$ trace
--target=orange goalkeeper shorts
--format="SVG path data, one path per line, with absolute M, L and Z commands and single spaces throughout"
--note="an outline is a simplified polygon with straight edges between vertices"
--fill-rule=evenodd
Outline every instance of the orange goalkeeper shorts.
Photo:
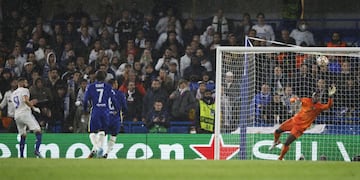
M 304 132 L 307 129 L 303 127 L 303 126 L 295 124 L 295 119 L 293 118 L 291 118 L 287 120 L 280 125 L 279 129 L 281 129 L 283 131 L 290 131 L 290 135 L 291 134 L 297 138 L 301 136 Z

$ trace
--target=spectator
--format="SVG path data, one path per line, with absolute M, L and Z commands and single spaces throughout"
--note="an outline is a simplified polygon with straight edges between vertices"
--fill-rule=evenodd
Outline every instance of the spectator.
M 151 50 L 147 49 L 144 49 L 142 55 L 141 53 L 140 62 L 144 68 L 145 67 L 148 65 L 153 65 L 154 61 L 151 53 Z
M 216 72 L 216 51 L 217 47 L 221 46 L 222 43 L 221 42 L 220 34 L 216 33 L 214 35 L 213 42 L 210 44 L 208 49 L 207 50 L 209 53 L 209 60 L 212 65 L 212 68 L 213 72 Z
M 63 51 L 62 51 L 60 56 L 56 56 L 56 57 L 60 57 L 60 61 L 57 63 L 61 66 L 60 67 L 64 68 L 66 65 L 67 61 L 75 57 L 75 52 L 73 48 L 73 44 L 70 42 L 66 42 L 64 45 L 64 47 Z
M 175 39 L 176 39 L 178 43 L 183 44 L 183 40 L 178 32 L 176 32 L 175 25 L 173 24 L 169 24 L 166 31 L 162 33 L 159 35 L 154 48 L 159 51 L 162 52 L 161 50 L 168 47 L 164 46 L 163 48 L 163 44 L 169 39 L 169 35 L 175 36 L 175 38 L 171 37 L 172 41 L 175 42 L 174 38 Z
M 113 37 L 109 32 L 107 29 L 104 29 L 100 34 L 100 42 L 103 49 L 109 49 L 110 47 L 110 45 L 113 41 Z
M 204 52 L 203 49 L 199 48 L 197 50 L 196 48 L 195 56 L 199 58 L 200 60 L 201 66 L 203 66 L 209 74 L 212 74 L 213 73 L 212 66 L 211 62 L 208 59 L 208 58 Z
M 203 73 L 207 71 L 205 67 L 201 66 L 201 60 L 197 57 L 193 56 L 192 58 L 191 56 L 191 65 L 184 70 L 184 74 L 183 78 L 189 81 L 195 82 L 200 81 Z
M 47 42 L 45 38 L 40 36 L 38 42 L 38 47 L 36 50 L 34 47 L 34 53 L 36 57 L 36 59 L 39 63 L 43 65 L 45 61 L 46 56 L 45 51 L 47 44 Z
M 73 132 L 78 133 L 83 133 L 87 132 L 87 128 L 89 120 L 89 115 L 83 113 L 83 102 L 86 88 L 88 84 L 87 80 L 85 79 L 81 79 L 80 82 L 80 87 L 77 93 L 76 101 L 75 102 L 76 110 L 73 123 Z
M 143 97 L 136 88 L 136 83 L 133 81 L 129 81 L 127 85 L 127 91 L 124 93 L 127 101 L 128 110 L 127 113 L 124 114 L 124 120 L 129 121 L 137 122 L 137 121 L 141 120 L 142 108 L 143 101 Z
M 152 59 L 153 59 L 152 65 L 155 66 L 156 62 L 155 60 L 159 59 L 162 55 L 158 50 L 153 47 L 153 42 L 148 40 L 146 40 L 145 45 L 146 46 L 145 49 L 150 50 Z
M 178 70 L 177 64 L 173 62 L 171 62 L 169 68 L 168 72 L 168 76 L 171 78 L 172 89 L 175 90 L 177 86 L 179 80 L 182 79 L 182 78 Z
M 193 89 L 192 91 L 194 95 L 194 96 L 197 100 L 201 100 L 204 96 L 205 92 L 207 89 L 205 82 L 201 81 L 198 82 L 198 87 L 197 89 Z
M 96 39 L 97 37 L 97 33 L 94 27 L 92 27 L 91 23 L 88 16 L 81 16 L 80 19 L 80 24 L 78 28 L 77 27 L 77 32 L 81 33 L 80 32 L 82 31 L 82 27 L 87 27 L 88 34 L 93 38 L 91 39 Z
M 169 125 L 169 116 L 168 112 L 164 106 L 163 102 L 159 100 L 155 100 L 153 107 L 153 109 L 149 112 L 148 112 L 146 120 L 146 125 L 149 131 L 149 133 L 166 133 Z
M 122 93 L 126 93 L 128 90 L 127 86 L 128 82 L 135 82 L 135 86 L 137 91 L 143 96 L 146 94 L 146 91 L 142 83 L 139 78 L 136 74 L 134 70 L 133 69 L 129 71 L 129 78 L 127 80 L 123 81 L 120 87 L 119 86 L 119 91 L 124 92 Z
M 281 96 L 281 99 L 282 103 L 286 106 L 287 114 L 292 116 L 296 114 L 299 110 L 301 108 L 301 104 L 299 102 L 291 103 L 290 100 L 292 98 L 298 98 L 298 97 L 293 91 L 292 87 L 288 85 L 288 86 L 285 87 L 283 96 Z M 282 120 L 289 118 L 289 117 L 284 118 Z
M 194 120 L 195 114 L 196 100 L 192 93 L 190 92 L 189 85 L 187 80 L 180 80 L 178 85 L 178 89 L 171 93 L 169 97 L 171 111 L 171 116 L 172 121 L 187 121 Z
M 199 34 L 199 30 L 195 23 L 193 18 L 187 18 L 185 21 L 185 22 L 182 34 L 183 39 L 184 43 L 183 41 L 184 46 L 185 46 L 189 45 L 192 40 L 193 36 Z
M 218 32 L 220 35 L 221 33 L 221 38 L 222 40 L 226 40 L 227 37 L 229 32 L 232 32 L 233 28 L 232 22 L 227 18 L 224 15 L 224 10 L 221 8 L 219 8 L 214 16 L 208 19 L 209 22 L 205 22 L 206 28 L 209 24 L 210 25 L 214 28 L 215 32 Z
M 297 94 L 301 97 L 307 97 L 311 95 L 312 91 L 309 87 L 315 87 L 316 81 L 316 79 L 312 78 L 310 74 L 308 69 L 308 65 L 304 63 L 305 64 L 302 64 L 300 68 L 294 75 L 294 79 L 292 82 L 293 85 L 292 86 L 296 88 L 294 89 L 296 93 Z M 317 69 L 317 66 L 316 67 Z
M 121 55 L 120 51 L 117 44 L 115 43 L 117 42 L 111 41 L 109 45 L 109 48 L 104 50 L 106 51 L 105 52 L 106 56 L 108 56 L 111 60 L 116 57 L 117 58 L 119 59 L 119 63 L 120 63 L 120 59 L 123 58 Z
M 162 68 L 161 68 L 159 72 L 159 74 L 157 78 L 160 82 L 162 87 L 165 89 L 168 94 L 169 94 L 175 90 L 177 88 L 173 86 L 173 82 L 171 78 L 171 77 L 168 76 L 168 71 L 166 69 Z
M 143 123 L 146 119 L 146 116 L 147 114 L 152 108 L 155 101 L 156 100 L 161 100 L 166 105 L 163 107 L 167 107 L 167 104 L 168 94 L 165 89 L 161 86 L 161 82 L 157 79 L 153 79 L 152 81 L 151 88 L 147 90 L 146 94 L 143 99 L 142 115 L 142 119 Z
M 252 21 L 251 22 L 251 17 L 249 13 L 245 12 L 242 17 L 242 19 L 236 28 L 236 32 L 237 38 L 239 41 L 240 42 L 244 42 L 245 37 L 253 26 L 254 25 Z M 243 45 L 243 43 L 239 43 L 242 45 Z
M 336 77 L 334 73 L 329 71 L 328 65 L 325 65 L 319 66 L 319 78 L 321 79 L 323 79 L 327 82 L 325 83 L 330 83 L 330 84 L 335 82 L 336 81 Z
M 140 29 L 136 31 L 136 34 L 134 42 L 135 42 L 135 47 L 141 50 L 144 50 L 146 46 L 145 45 L 146 40 L 144 32 L 142 29 Z
M 199 105 L 197 111 L 198 113 L 199 111 L 199 123 L 197 123 L 198 128 L 199 127 L 197 132 L 200 133 L 213 133 L 215 128 L 214 129 L 215 123 L 215 100 L 212 96 L 212 91 L 210 90 L 205 90 L 204 96 L 199 101 Z
M 173 58 L 172 50 L 169 48 L 167 48 L 164 52 L 163 57 L 159 59 L 158 60 L 155 66 L 155 70 L 158 71 L 161 69 L 159 68 L 163 68 L 167 70 L 168 70 L 170 65 L 170 62 L 173 62 L 177 64 L 177 67 L 179 67 L 177 59 Z
M 321 79 L 321 78 L 317 80 L 316 85 L 316 86 L 313 92 L 317 92 L 319 95 L 320 101 L 322 102 L 326 102 L 327 98 L 327 88 L 329 84 L 325 79 Z
M 94 39 L 89 33 L 88 28 L 87 26 L 83 26 L 81 27 L 80 36 L 75 39 L 75 41 L 76 46 L 75 52 L 78 57 L 79 55 L 82 56 L 86 57 L 89 55 L 92 48 L 93 47 Z M 74 41 L 73 39 L 72 41 Z
M 262 115 L 262 121 L 263 119 L 265 123 L 270 124 L 280 124 L 289 117 L 289 115 L 286 107 L 281 100 L 281 96 L 278 94 L 274 94 L 272 99 L 270 103 L 263 108 Z
M 53 104 L 51 107 L 51 121 L 49 122 L 49 126 L 50 132 L 57 133 L 65 132 L 67 131 L 65 127 L 66 123 L 66 114 L 68 114 L 69 108 L 66 103 L 68 97 L 65 95 L 67 94 L 66 89 L 67 89 L 66 86 L 61 86 L 63 85 L 56 87 L 55 88 L 55 92 Z
M 14 77 L 14 76 L 10 69 L 6 68 L 5 68 L 3 69 L 2 69 L 1 73 L 0 82 L 1 86 L 0 87 L 0 92 L 1 94 L 5 94 L 6 92 L 7 91 L 11 89 L 11 82 Z
M 287 76 L 283 74 L 282 69 L 280 66 L 276 66 L 275 65 L 274 70 L 269 82 L 271 83 L 269 84 L 272 89 L 272 91 L 280 95 L 282 95 L 284 94 L 284 90 L 285 86 L 289 83 Z
M 99 39 L 97 40 L 95 40 L 93 48 L 90 53 L 89 56 L 89 64 L 92 64 L 96 66 L 99 62 L 99 61 L 105 53 L 106 52 L 102 51 L 102 53 L 101 54 L 101 50 L 103 50 L 102 46 L 101 47 L 101 43 Z
M 289 30 L 285 29 L 281 30 L 281 37 L 277 40 L 276 41 L 283 43 L 292 45 L 296 45 L 296 42 L 294 38 L 290 37 L 290 33 Z M 286 46 L 288 45 L 283 45 Z
M 144 17 L 144 20 L 143 27 L 142 27 L 144 31 L 145 37 L 147 39 L 150 41 L 156 41 L 157 39 L 157 32 L 155 28 L 156 24 L 156 22 L 154 18 L 154 16 L 150 15 L 148 15 Z
M 51 109 L 53 105 L 53 95 L 50 89 L 44 86 L 44 81 L 41 77 L 37 77 L 39 78 L 35 79 L 34 83 L 29 89 L 31 100 L 32 100 L 37 103 L 36 104 L 41 110 L 41 114 L 36 114 L 37 116 L 37 120 L 38 120 L 41 127 L 44 128 L 48 125 L 49 119 L 51 113 Z
M 20 68 L 16 63 L 15 61 L 15 57 L 12 55 L 10 55 L 7 59 L 5 66 L 5 68 L 9 70 L 12 73 L 14 77 L 19 77 L 21 73 Z
M 26 79 L 29 83 L 29 85 L 31 85 L 33 81 L 32 76 L 33 66 L 32 62 L 26 62 L 25 64 L 24 62 L 24 67 L 22 72 L 21 73 L 20 77 L 22 77 Z
M 182 30 L 181 24 L 179 20 L 176 17 L 174 13 L 174 9 L 171 7 L 169 7 L 166 12 L 166 16 L 159 19 L 159 20 L 155 28 L 157 30 L 158 34 L 161 34 L 167 31 L 167 28 L 169 24 L 171 24 L 175 26 L 175 29 L 174 29 L 179 36 L 181 36 Z
M 206 29 L 205 33 L 204 31 L 202 35 L 200 35 L 200 43 L 206 48 L 207 48 L 212 44 L 214 37 L 215 32 L 213 26 L 208 26 Z
M 341 109 L 340 115 L 344 116 L 351 117 L 357 116 L 356 111 L 357 110 L 359 109 L 358 105 L 359 95 L 359 84 L 356 84 L 353 79 L 347 79 L 344 84 L 346 85 L 339 88 L 339 98 L 338 96 L 339 101 L 338 105 Z M 356 122 L 344 122 L 350 124 Z
M 178 57 L 175 54 L 174 50 L 178 50 L 176 51 L 180 54 L 183 54 L 184 50 L 184 48 L 181 42 L 176 38 L 177 36 L 176 32 L 174 31 L 169 31 L 166 33 L 168 33 L 166 41 L 161 44 L 160 49 L 159 47 L 160 52 L 164 52 L 164 50 L 168 48 L 173 48 L 171 47 L 175 46 L 173 50 L 173 57 Z
M 23 54 L 22 48 L 20 44 L 16 43 L 12 53 L 11 55 L 14 56 L 15 60 L 15 62 L 19 68 L 20 72 L 22 72 L 24 65 L 25 62 L 27 61 L 26 56 L 27 55 Z
M 42 75 L 42 76 L 44 79 L 51 78 L 48 75 L 48 74 L 51 69 L 56 69 L 54 68 L 58 69 L 59 67 L 57 65 L 57 60 L 55 55 L 52 51 L 51 53 L 47 54 L 46 63 L 43 70 Z
M 79 39 L 79 37 L 80 33 L 77 32 L 75 28 L 73 23 L 69 22 L 68 23 L 67 21 L 66 26 L 63 36 L 64 34 L 64 42 L 71 42 L 77 39 Z
M 326 46 L 329 47 L 345 47 L 347 46 L 346 42 L 342 41 L 341 37 L 339 32 L 333 32 L 332 34 L 331 41 L 326 43 Z
M 261 87 L 261 91 L 255 95 L 254 99 L 255 105 L 255 110 L 256 120 L 262 122 L 264 121 L 261 119 L 261 115 L 263 114 L 264 109 L 268 108 L 266 106 L 270 103 L 272 98 L 271 93 L 271 89 L 269 85 L 267 84 L 263 84 Z
M 206 89 L 211 90 L 209 91 L 215 90 L 215 83 L 211 78 L 209 74 L 210 73 L 205 72 L 203 73 L 201 79 L 202 77 L 201 81 L 195 82 L 191 82 L 190 85 L 190 89 L 191 91 L 195 91 L 199 88 L 200 84 L 205 84 L 206 88 Z
M 180 58 L 180 73 L 181 77 L 184 77 L 184 70 L 188 67 L 190 66 L 191 62 L 191 58 L 193 55 L 192 51 L 193 51 L 191 46 L 189 45 L 187 45 L 185 50 L 185 54 Z
M 135 57 L 137 60 L 139 55 L 140 57 L 139 49 L 135 46 L 134 41 L 133 39 L 129 39 L 125 42 L 127 42 L 126 45 L 123 46 L 126 47 L 122 49 L 120 53 L 120 56 L 124 58 L 129 58 L 129 55 L 132 55 L 134 59 Z M 130 64 L 133 64 L 133 62 L 130 62 Z
M 292 30 L 290 34 L 290 37 L 294 38 L 296 42 L 296 45 L 301 46 L 304 42 L 306 46 L 315 46 L 315 42 L 314 38 L 313 33 L 308 30 L 308 25 L 306 21 L 302 19 L 298 21 L 297 28 Z
M 139 4 L 135 1 L 132 1 L 130 5 L 130 10 L 129 8 L 130 15 L 135 23 L 135 29 L 140 29 L 144 22 L 144 13 L 139 10 L 140 9 L 137 5 Z
M 114 38 L 116 43 L 121 47 L 127 46 L 126 45 L 127 40 L 132 39 L 136 39 L 134 38 L 135 28 L 136 22 L 131 18 L 129 10 L 125 9 L 121 11 L 121 17 L 120 19 L 116 21 L 115 25 Z
M 33 99 L 38 102 L 37 104 L 40 109 L 44 107 L 49 107 L 52 102 L 53 98 L 52 94 L 50 89 L 44 86 L 44 81 L 42 78 L 38 78 L 37 80 L 36 78 L 34 85 L 31 86 L 29 90 L 31 97 L 31 99 Z
M 109 34 L 112 38 L 113 40 L 114 32 L 114 26 L 112 16 L 109 14 L 107 14 L 103 20 L 102 24 L 100 26 L 97 31 L 98 35 L 102 34 L 102 33 L 105 29 L 107 30 Z
M 16 90 L 18 86 L 17 84 L 17 80 L 16 79 L 12 79 L 10 83 L 10 89 L 6 91 L 3 95 L 2 102 L 1 100 L 0 107 L 0 111 L 2 112 L 2 116 L 3 118 L 6 117 L 11 121 L 8 127 L 7 126 L 8 130 L 9 133 L 13 133 L 17 132 L 17 129 L 16 124 L 14 120 L 14 114 L 15 108 L 11 98 L 12 96 L 12 92 Z M 7 107 L 7 108 L 5 111 L 4 108 Z M 1 92 L 0 94 L 1 96 Z
M 152 80 L 157 78 L 157 74 L 159 73 L 155 72 L 154 68 L 151 64 L 147 64 L 149 65 L 145 66 L 145 72 L 142 78 L 143 83 L 144 85 L 144 89 L 145 87 L 146 91 L 150 88 L 151 88 Z
M 261 38 L 265 38 L 267 40 L 271 40 L 271 41 L 275 40 L 275 34 L 273 29 L 272 26 L 265 23 L 265 15 L 261 12 L 259 12 L 256 17 L 257 17 L 257 25 L 256 23 L 253 27 L 252 25 L 252 29 L 256 30 L 256 32 L 257 36 Z

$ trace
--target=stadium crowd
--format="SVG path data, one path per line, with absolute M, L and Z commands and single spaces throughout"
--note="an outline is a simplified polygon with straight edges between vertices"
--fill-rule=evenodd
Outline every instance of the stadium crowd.
M 226 17 L 224 10 L 219 8 L 214 14 L 199 25 L 193 18 L 183 18 L 181 13 L 176 7 L 169 4 L 158 4 L 154 6 L 150 15 L 145 15 L 134 0 L 131 6 L 123 9 L 119 18 L 109 9 L 99 25 L 95 26 L 90 14 L 80 8 L 72 13 L 59 12 L 52 17 L 30 16 L 19 9 L 10 9 L 6 12 L 2 22 L 0 34 L 0 94 L 2 114 L 2 122 L 0 128 L 2 132 L 16 132 L 16 127 L 12 124 L 13 112 L 10 95 L 17 87 L 16 80 L 20 77 L 28 79 L 31 99 L 41 110 L 41 114 L 35 114 L 44 131 L 56 133 L 63 132 L 86 132 L 88 119 L 82 112 L 82 101 L 86 86 L 95 81 L 95 71 L 107 71 L 106 80 L 115 79 L 119 84 L 119 90 L 126 95 L 128 110 L 123 117 L 125 121 L 143 122 L 151 132 L 166 132 L 170 121 L 192 121 L 198 133 L 210 131 L 199 128 L 199 106 L 203 103 L 214 104 L 216 61 L 215 54 L 217 46 L 244 46 L 244 37 L 247 36 L 301 46 L 326 46 L 331 47 L 346 46 L 338 32 L 334 32 L 331 41 L 326 44 L 316 44 L 313 35 L 310 31 L 306 21 L 300 20 L 295 27 L 287 26 L 277 28 L 266 23 L 265 14 L 258 12 L 256 23 L 252 21 L 249 13 L 244 13 L 241 20 L 236 22 Z M 359 93 L 360 69 L 353 67 L 355 63 L 345 60 L 332 60 L 327 67 L 319 67 L 313 63 L 313 59 L 305 57 L 291 58 L 299 62 L 286 62 L 286 54 L 281 57 L 264 57 L 272 60 L 260 63 L 257 73 L 270 73 L 269 79 L 259 78 L 256 82 L 257 93 L 255 100 L 259 121 L 270 123 L 275 111 L 282 121 L 296 112 L 297 107 L 288 103 L 290 98 L 295 95 L 306 96 L 310 87 L 315 87 L 320 91 L 335 81 L 343 83 L 339 88 L 339 107 L 347 108 L 346 113 L 355 111 Z M 264 41 L 250 40 L 254 46 L 274 46 Z M 223 94 L 231 96 L 231 83 L 227 83 Z M 229 79 L 237 74 L 229 71 L 225 74 Z M 259 74 L 255 77 L 264 77 L 264 74 Z

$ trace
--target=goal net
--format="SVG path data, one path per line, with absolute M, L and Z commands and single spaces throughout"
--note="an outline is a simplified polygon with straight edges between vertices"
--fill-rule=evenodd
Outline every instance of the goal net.
M 280 124 L 297 113 L 301 105 L 297 103 L 290 103 L 290 97 L 311 97 L 312 92 L 319 92 L 322 104 L 327 102 L 327 90 L 329 86 L 334 85 L 338 88 L 334 98 L 334 105 L 328 110 L 321 113 L 310 128 L 299 138 L 291 144 L 289 152 L 285 156 L 285 160 L 297 160 L 303 157 L 307 160 L 324 160 L 351 161 L 352 157 L 360 154 L 360 113 L 359 104 L 360 66 L 359 59 L 360 48 L 292 47 L 218 47 L 217 51 L 216 94 L 215 131 L 215 138 L 214 159 L 223 159 L 223 155 L 228 154 L 226 145 L 239 145 L 239 150 L 233 159 L 277 159 L 281 149 L 281 144 L 271 151 L 267 150 L 273 142 L 273 132 Z M 289 134 L 283 133 L 280 139 L 283 143 Z

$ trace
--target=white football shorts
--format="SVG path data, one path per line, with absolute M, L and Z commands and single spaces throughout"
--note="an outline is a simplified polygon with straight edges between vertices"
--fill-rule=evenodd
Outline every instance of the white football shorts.
M 39 124 L 35 118 L 31 113 L 23 113 L 25 114 L 16 115 L 15 118 L 14 117 L 17 126 L 18 132 L 21 135 L 26 134 L 26 128 L 29 128 L 29 130 L 40 130 L 40 128 Z

